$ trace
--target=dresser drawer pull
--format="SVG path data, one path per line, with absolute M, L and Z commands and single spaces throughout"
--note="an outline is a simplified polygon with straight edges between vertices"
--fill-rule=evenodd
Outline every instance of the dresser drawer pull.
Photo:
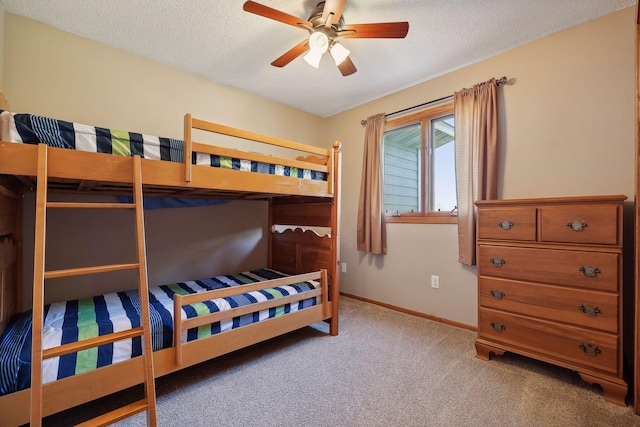
M 490 261 L 494 266 L 499 267 L 500 267 L 506 263 L 507 262 L 503 259 L 499 258 L 491 258 Z
M 515 224 L 511 221 L 505 220 L 503 221 L 499 221 L 498 224 L 503 230 L 510 230 Z
M 590 277 L 595 277 L 602 271 L 597 268 L 580 266 L 578 270 L 582 272 L 585 276 Z
M 490 293 L 495 299 L 499 300 L 505 297 L 505 293 L 499 290 L 491 290 Z
M 569 222 L 565 225 L 570 228 L 574 231 L 582 231 L 589 226 L 588 225 L 588 224 L 583 221 L 579 221 L 575 220 L 577 221 Z
M 596 315 L 601 313 L 601 311 L 598 307 L 594 307 L 590 305 L 584 306 L 585 305 L 581 305 L 577 308 L 581 311 L 586 315 L 589 316 L 596 316 Z
M 590 356 L 596 356 L 601 353 L 601 350 L 596 346 L 592 346 L 594 345 L 590 344 L 585 345 L 581 343 L 579 347 L 584 353 Z
M 495 331 L 499 332 L 503 332 L 506 328 L 503 324 L 495 322 L 491 322 L 491 326 Z

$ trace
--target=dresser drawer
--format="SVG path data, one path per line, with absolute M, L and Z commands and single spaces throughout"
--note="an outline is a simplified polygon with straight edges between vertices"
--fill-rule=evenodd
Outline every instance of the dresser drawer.
M 478 336 L 511 346 L 545 355 L 566 361 L 573 365 L 580 365 L 598 369 L 613 374 L 618 373 L 618 339 L 616 335 L 531 318 L 484 308 L 479 308 Z
M 479 245 L 477 261 L 480 276 L 526 280 L 542 283 L 581 287 L 589 289 L 614 292 L 618 292 L 618 272 L 619 254 L 611 253 L 529 248 Z
M 589 244 L 603 244 L 614 245 L 618 244 L 618 206 L 613 205 L 585 205 L 563 206 L 546 206 L 540 207 L 540 237 L 542 242 L 559 242 Z
M 478 234 L 480 239 L 520 240 L 527 241 L 536 241 L 536 207 L 517 207 L 515 208 L 484 208 L 479 216 L 479 227 Z
M 618 333 L 618 294 L 576 289 L 511 280 L 490 278 L 480 276 L 479 281 L 479 302 L 481 307 L 491 308 L 554 321 L 573 324 L 577 326 L 591 328 L 613 333 Z

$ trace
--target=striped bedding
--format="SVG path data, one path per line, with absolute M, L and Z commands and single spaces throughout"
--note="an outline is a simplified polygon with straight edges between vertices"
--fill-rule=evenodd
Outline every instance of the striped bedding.
M 137 290 L 131 290 L 52 304 L 45 307 L 43 349 L 140 326 L 140 306 Z M 219 276 L 207 279 L 150 287 L 150 314 L 153 351 L 173 346 L 173 295 L 195 293 L 284 277 L 285 275 L 274 270 L 260 269 L 233 275 Z M 0 396 L 30 387 L 32 312 L 28 311 L 13 319 L 0 339 Z M 50 382 L 114 363 L 123 361 L 141 354 L 141 336 L 43 361 L 43 383 Z M 311 290 L 320 285 L 316 282 L 310 281 L 206 301 L 183 307 L 181 318 L 185 319 Z M 183 336 L 184 343 L 315 305 L 317 298 L 313 297 L 299 302 L 276 307 L 188 330 Z
M 16 113 L 0 110 L 0 137 L 3 141 L 33 144 L 44 143 L 53 147 L 126 156 L 140 155 L 142 158 L 175 162 L 183 162 L 184 156 L 182 140 L 161 137 L 97 127 L 30 114 Z M 192 154 L 192 164 L 207 166 L 315 180 L 327 180 L 327 173 L 311 170 L 202 153 L 193 153 Z

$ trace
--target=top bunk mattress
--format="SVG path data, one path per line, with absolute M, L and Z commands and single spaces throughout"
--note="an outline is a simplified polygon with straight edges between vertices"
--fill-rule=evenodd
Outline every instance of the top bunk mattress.
M 9 142 L 29 144 L 38 144 L 43 143 L 53 147 L 89 152 L 112 154 L 120 156 L 131 156 L 138 155 L 142 158 L 180 163 L 184 162 L 184 142 L 181 140 L 93 126 L 35 115 L 0 110 L 0 139 Z M 328 175 L 324 172 L 256 161 L 204 153 L 192 152 L 191 164 L 206 166 L 313 180 L 326 181 Z

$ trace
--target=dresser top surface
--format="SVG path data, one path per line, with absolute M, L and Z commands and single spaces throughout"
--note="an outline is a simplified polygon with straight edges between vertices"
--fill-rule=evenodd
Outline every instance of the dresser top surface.
M 572 204 L 583 203 L 587 204 L 602 203 L 620 203 L 627 199 L 627 196 L 623 195 L 603 195 L 599 196 L 580 196 L 562 197 L 540 198 L 505 199 L 487 200 L 479 200 L 474 203 L 479 207 L 484 206 L 492 206 L 511 205 L 515 204 L 522 205 L 537 205 L 546 204 L 550 205 L 555 204 Z

